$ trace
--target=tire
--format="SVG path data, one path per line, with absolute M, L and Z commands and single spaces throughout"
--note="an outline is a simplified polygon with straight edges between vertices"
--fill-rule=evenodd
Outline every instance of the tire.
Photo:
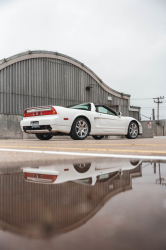
M 98 135 L 93 135 L 92 137 L 96 140 L 100 140 L 104 138 L 104 136 Z
M 80 173 L 84 173 L 88 171 L 90 169 L 91 165 L 91 163 L 82 163 L 78 164 L 73 164 L 74 167 L 76 171 Z
M 137 123 L 135 121 L 131 121 L 133 122 L 130 122 L 128 129 L 128 135 L 127 133 L 126 138 L 131 139 L 135 139 L 138 135 L 139 129 Z
M 139 164 L 139 161 L 137 160 L 134 160 L 130 161 L 130 164 L 133 166 L 135 166 Z
M 83 140 L 88 136 L 89 132 L 89 124 L 87 120 L 83 118 L 79 117 L 81 118 L 77 118 L 74 122 L 72 126 L 71 133 L 70 132 L 70 137 L 74 140 Z
M 35 134 L 38 139 L 41 140 L 50 140 L 53 136 L 49 134 Z

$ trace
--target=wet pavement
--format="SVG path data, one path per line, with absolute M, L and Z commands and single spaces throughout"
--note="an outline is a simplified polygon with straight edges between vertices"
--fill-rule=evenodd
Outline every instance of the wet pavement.
M 3 155 L 2 149 L 9 150 L 17 150 L 18 154 L 22 150 L 41 151 L 57 151 L 57 152 L 61 151 L 66 152 L 85 153 L 108 154 L 113 154 L 136 155 L 147 155 L 166 156 L 166 141 L 165 137 L 161 138 L 150 138 L 130 140 L 126 139 L 114 140 L 105 139 L 99 140 L 92 140 L 88 139 L 81 141 L 69 139 L 67 140 L 61 139 L 57 139 L 55 138 L 48 141 L 41 141 L 37 139 L 31 140 L 23 140 L 19 139 L 11 140 L 0 140 L 0 156 Z M 27 157 L 24 155 L 25 159 Z
M 48 164 L 43 155 L 41 162 L 39 158 L 33 161 L 25 160 L 23 166 L 20 161 L 10 164 L 10 160 L 0 165 L 0 249 L 70 249 L 135 249 L 166 249 L 166 161 L 158 159 L 154 160 L 146 159 L 94 157 L 61 157 L 54 156 Z M 7 155 L 8 152 L 2 152 Z
M 83 159 L 91 157 L 107 157 L 113 154 L 118 156 L 122 155 L 133 156 L 148 156 L 158 157 L 158 156 L 166 158 L 166 141 L 165 137 L 163 138 L 151 138 L 131 140 L 126 139 L 116 140 L 102 139 L 104 140 L 92 140 L 88 139 L 83 141 L 76 141 L 63 139 L 52 139 L 49 141 L 41 141 L 36 139 L 32 140 L 11 139 L 9 140 L 0 140 L 0 167 L 4 166 L 25 166 L 28 164 L 35 166 L 42 164 L 47 165 L 51 164 L 58 160 L 59 161 L 76 160 L 81 158 Z

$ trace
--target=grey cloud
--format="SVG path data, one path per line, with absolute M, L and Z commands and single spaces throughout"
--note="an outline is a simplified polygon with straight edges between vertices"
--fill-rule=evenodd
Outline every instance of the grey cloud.
M 85 64 L 95 72 L 102 80 L 112 88 L 124 93 L 131 94 L 132 98 L 143 97 L 156 97 L 164 94 L 166 99 L 166 76 L 165 72 L 166 54 L 166 17 L 165 13 L 166 7 L 166 0 L 142 0 L 138 1 L 128 0 L 120 0 L 116 1 L 104 0 L 100 1 L 94 0 L 46 0 L 48 1 L 40 0 L 25 0 L 23 1 L 15 0 L 0 1 L 0 5 L 6 8 L 0 8 L 0 21 L 2 24 L 5 19 L 5 25 L 1 27 L 1 35 L 0 58 L 8 57 L 27 48 L 32 49 L 41 49 L 58 51 L 68 55 L 77 59 Z M 145 102 L 132 100 L 131 104 L 146 107 L 146 106 L 153 107 L 153 102 L 149 101 Z M 145 115 L 150 116 L 151 112 L 150 110 L 143 111 Z

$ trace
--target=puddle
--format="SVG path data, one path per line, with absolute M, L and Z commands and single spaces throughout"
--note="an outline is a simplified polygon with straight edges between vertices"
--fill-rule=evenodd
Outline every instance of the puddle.
M 0 240 L 1 244 L 0 249 L 56 249 L 85 249 L 85 247 L 91 249 L 166 249 L 166 239 L 165 235 L 166 221 L 166 162 L 157 160 L 155 161 L 146 160 L 110 158 L 97 160 L 92 158 L 91 160 L 65 163 L 56 163 L 49 166 L 28 167 L 16 168 L 0 168 Z

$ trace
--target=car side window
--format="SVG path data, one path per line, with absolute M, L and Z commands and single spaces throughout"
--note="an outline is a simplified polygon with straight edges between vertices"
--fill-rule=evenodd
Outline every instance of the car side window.
M 108 108 L 107 108 L 103 106 L 96 106 L 96 111 L 100 113 L 112 115 L 116 116 L 116 112 L 113 111 Z

